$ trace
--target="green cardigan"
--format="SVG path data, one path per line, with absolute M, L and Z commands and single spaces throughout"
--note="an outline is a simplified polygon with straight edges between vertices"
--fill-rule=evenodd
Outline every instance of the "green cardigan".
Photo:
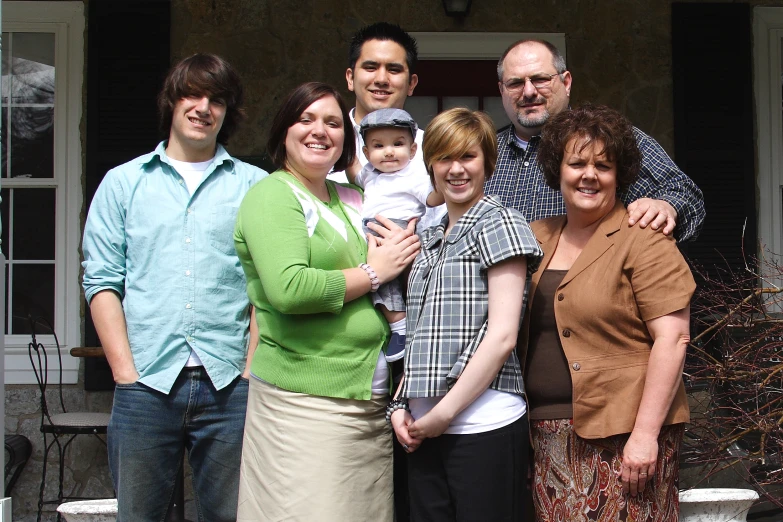
M 371 398 L 371 383 L 380 351 L 385 347 L 389 333 L 388 326 L 382 315 L 374 308 L 369 294 L 343 304 L 346 286 L 343 269 L 353 268 L 366 261 L 367 246 L 361 231 L 360 210 L 340 201 L 337 191 L 360 202 L 362 197 L 357 191 L 327 182 L 331 199 L 328 205 L 319 201 L 296 178 L 284 171 L 276 171 L 251 188 L 240 205 L 234 237 L 237 252 L 246 276 L 249 299 L 255 308 L 260 339 L 250 367 L 253 375 L 271 384 L 290 391 L 321 396 L 366 400 Z

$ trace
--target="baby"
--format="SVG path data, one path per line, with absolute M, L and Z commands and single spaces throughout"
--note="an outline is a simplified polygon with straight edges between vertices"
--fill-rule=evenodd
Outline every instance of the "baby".
M 351 182 L 363 188 L 365 195 L 362 213 L 362 220 L 365 231 L 377 235 L 366 226 L 368 222 L 375 222 L 375 216 L 380 215 L 393 221 L 402 227 L 406 227 L 411 219 L 423 216 L 427 208 L 444 204 L 443 196 L 434 191 L 429 177 L 422 175 L 421 171 L 410 167 L 410 163 L 417 151 L 415 140 L 417 124 L 406 110 L 387 108 L 370 113 L 361 121 L 360 132 L 364 141 L 363 152 L 369 162 L 358 173 L 353 169 L 346 169 L 346 175 Z M 405 343 L 405 302 L 402 282 L 398 279 L 381 286 L 373 296 L 374 303 L 379 307 L 389 323 L 392 335 L 385 357 L 389 363 L 403 358 Z

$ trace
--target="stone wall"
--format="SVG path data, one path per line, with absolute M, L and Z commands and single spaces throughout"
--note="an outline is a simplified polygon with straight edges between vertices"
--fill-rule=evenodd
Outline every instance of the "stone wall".
M 174 60 L 198 51 L 215 52 L 224 56 L 238 68 L 246 85 L 249 121 L 243 132 L 234 139 L 231 149 L 235 154 L 250 155 L 263 153 L 269 125 L 283 96 L 301 82 L 315 80 L 325 81 L 343 90 L 350 102 L 354 98 L 345 87 L 348 40 L 355 31 L 364 25 L 378 21 L 396 22 L 408 31 L 523 32 L 565 32 L 569 68 L 574 76 L 573 103 L 591 102 L 610 105 L 625 113 L 636 125 L 656 138 L 669 153 L 673 152 L 672 72 L 671 55 L 671 0 L 547 0 L 540 2 L 521 0 L 474 0 L 467 17 L 461 21 L 446 16 L 439 0 L 400 0 L 380 3 L 363 0 L 232 0 L 172 0 L 172 54 Z M 752 5 L 783 5 L 781 0 L 751 1 Z

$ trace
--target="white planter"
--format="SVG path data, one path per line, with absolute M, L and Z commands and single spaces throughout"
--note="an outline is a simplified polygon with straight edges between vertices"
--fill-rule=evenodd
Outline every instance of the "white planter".
M 749 509 L 759 497 L 757 491 L 746 489 L 718 488 L 698 488 L 679 492 L 680 510 L 680 522 L 745 522 Z
M 59 506 L 57 510 L 64 517 L 67 522 L 116 522 L 117 512 L 117 499 L 98 499 L 100 500 L 78 501 L 64 503 Z

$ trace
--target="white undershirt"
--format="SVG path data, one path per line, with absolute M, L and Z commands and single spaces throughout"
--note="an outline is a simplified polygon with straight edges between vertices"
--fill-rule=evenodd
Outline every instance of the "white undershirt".
M 203 178 L 204 173 L 213 161 L 215 158 L 202 162 L 197 162 L 193 163 L 176 160 L 168 158 L 171 164 L 184 180 L 189 193 L 192 196 L 195 191 L 198 187 Z
M 516 144 L 521 148 L 526 151 L 528 146 L 529 141 L 524 140 L 515 133 L 513 133 L 513 137 L 515 141 Z
M 526 412 L 526 403 L 522 396 L 511 393 L 488 389 L 473 402 L 469 405 L 453 419 L 444 433 L 449 434 L 469 434 L 484 433 L 507 426 L 522 417 Z M 434 407 L 444 396 L 423 398 L 409 399 L 412 418 L 417 419 L 422 417 Z
M 389 393 L 389 367 L 382 349 L 376 362 L 376 368 L 373 376 L 371 389 L 373 394 L 381 394 L 385 395 Z
M 184 180 L 189 194 L 192 196 L 200 184 L 203 178 L 205 172 L 213 161 L 214 158 L 206 161 L 191 163 L 168 158 L 172 166 Z M 187 363 L 186 361 L 185 368 L 204 366 L 199 357 L 192 348 Z

